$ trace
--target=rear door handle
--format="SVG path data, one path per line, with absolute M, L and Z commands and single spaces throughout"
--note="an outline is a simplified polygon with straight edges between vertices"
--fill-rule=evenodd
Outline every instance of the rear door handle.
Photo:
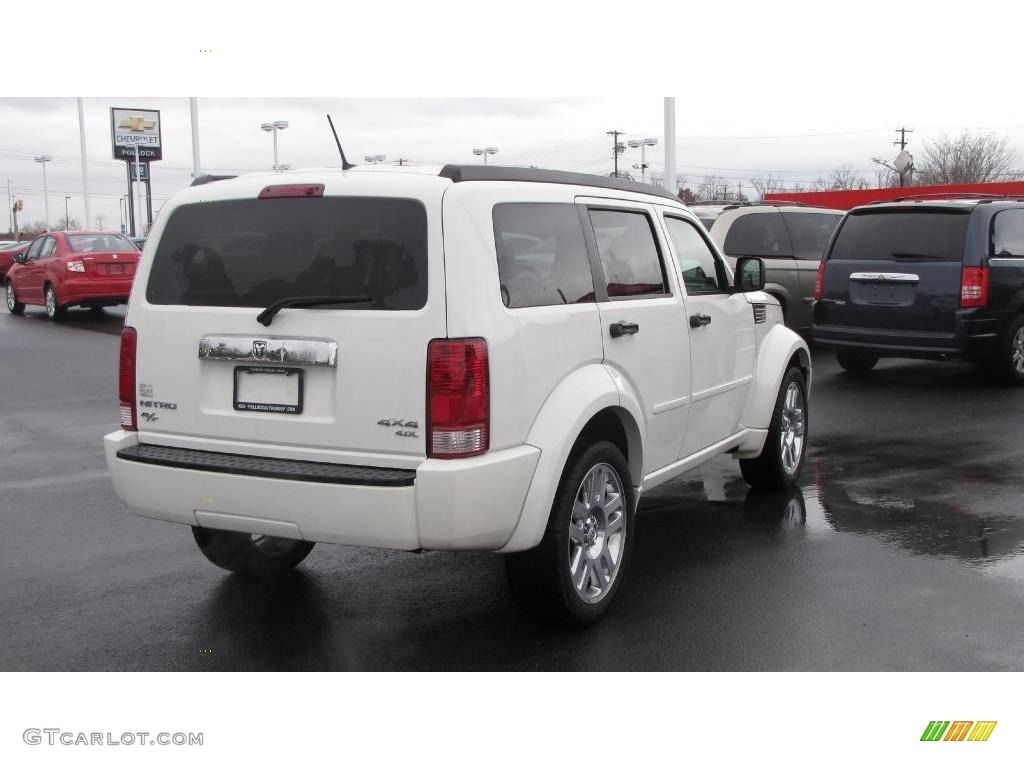
M 692 328 L 697 328 L 711 324 L 712 318 L 708 315 L 699 313 L 690 316 L 689 320 Z
M 635 323 L 623 322 L 618 322 L 610 324 L 609 328 L 610 337 L 617 338 L 626 335 L 632 335 L 638 333 L 639 329 L 639 325 Z

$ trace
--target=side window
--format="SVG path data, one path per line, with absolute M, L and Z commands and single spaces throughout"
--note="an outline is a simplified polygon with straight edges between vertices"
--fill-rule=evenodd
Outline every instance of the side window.
M 793 249 L 787 229 L 779 212 L 759 212 L 741 215 L 733 221 L 725 240 L 723 250 L 727 255 L 736 257 L 745 256 L 772 257 L 776 258 L 793 256 Z
M 575 205 L 570 203 L 503 203 L 493 206 L 493 222 L 502 301 L 506 307 L 514 308 L 590 302 L 595 301 L 593 278 L 579 214 Z
M 724 269 L 720 269 L 718 261 L 704 239 L 692 224 L 685 220 L 673 217 L 666 217 L 665 221 L 678 259 L 686 290 L 688 295 L 726 292 L 727 288 L 725 284 Z
M 643 212 L 615 210 L 591 209 L 589 213 L 606 279 L 608 297 L 619 297 L 663 295 L 668 293 L 664 270 L 650 218 Z
M 1024 256 L 1024 209 L 1000 211 L 994 218 L 992 236 L 992 254 L 996 256 Z
M 39 257 L 39 258 L 43 259 L 51 257 L 55 251 L 56 241 L 54 237 L 47 237 L 43 243 Z
M 41 238 L 34 241 L 30 246 L 27 252 L 27 256 L 26 257 L 28 261 L 33 261 L 39 258 L 42 247 L 44 243 L 45 238 Z
M 787 225 L 792 241 L 792 246 L 795 258 L 805 260 L 821 260 L 830 238 L 841 218 L 838 214 L 833 214 L 806 212 L 787 212 L 781 214 Z

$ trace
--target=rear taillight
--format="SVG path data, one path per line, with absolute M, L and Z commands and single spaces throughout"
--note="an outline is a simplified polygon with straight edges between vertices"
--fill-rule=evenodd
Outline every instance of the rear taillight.
M 281 185 L 271 185 L 264 188 L 259 194 L 259 199 L 289 198 L 322 198 L 324 191 L 324 184 L 283 184 Z
M 814 297 L 815 301 L 819 301 L 822 296 L 826 262 L 823 261 L 819 263 L 816 279 L 814 293 Z
M 468 457 L 484 453 L 489 448 L 489 370 L 486 340 L 478 338 L 463 339 L 434 339 L 428 345 L 427 397 L 428 401 L 427 428 L 427 451 L 429 456 L 444 459 Z
M 983 307 L 987 305 L 988 291 L 988 267 L 963 267 L 962 272 L 960 304 L 961 308 Z
M 136 365 L 137 333 L 133 327 L 127 326 L 122 329 L 119 364 L 119 399 L 121 428 L 125 430 L 137 431 L 136 407 Z

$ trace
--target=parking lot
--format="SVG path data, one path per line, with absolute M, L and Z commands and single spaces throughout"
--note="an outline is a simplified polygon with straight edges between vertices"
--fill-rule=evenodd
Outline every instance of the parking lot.
M 72 309 L 64 323 L 50 323 L 38 307 L 20 317 L 0 315 L 2 506 L 4 535 L 0 541 L 0 605 L 6 629 L 0 664 L 3 670 L 248 670 L 306 669 L 1003 670 L 1024 667 L 1024 523 L 1020 391 L 991 383 L 965 364 L 886 360 L 864 379 L 842 373 L 829 353 L 818 350 L 810 410 L 811 448 L 800 492 L 781 496 L 750 495 L 733 461 L 724 457 L 643 497 L 633 566 L 614 608 L 603 623 L 584 631 L 557 630 L 535 622 L 515 607 L 507 593 L 501 557 L 486 554 L 408 553 L 319 545 L 296 573 L 274 584 L 254 582 L 220 571 L 202 558 L 186 528 L 135 517 L 116 499 L 105 469 L 100 437 L 117 426 L 116 359 L 123 306 L 100 316 Z

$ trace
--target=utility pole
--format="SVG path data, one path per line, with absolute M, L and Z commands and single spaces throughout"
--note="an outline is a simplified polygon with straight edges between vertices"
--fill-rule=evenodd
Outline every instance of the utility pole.
M 894 130 L 900 135 L 899 140 L 893 142 L 893 146 L 899 146 L 901 155 L 902 156 L 906 149 L 907 144 L 906 135 L 908 133 L 912 133 L 913 129 L 907 129 L 903 127 Z M 907 168 L 903 170 L 897 169 L 899 177 L 899 187 L 905 187 L 905 175 Z
M 70 196 L 65 196 L 66 206 L 65 227 L 65 231 L 69 231 L 69 225 L 70 221 L 69 214 L 69 206 Z M 88 226 L 85 227 L 88 229 Z
M 618 157 L 620 153 L 618 138 L 619 135 L 623 135 L 624 132 L 616 130 L 606 131 L 606 135 L 611 135 L 613 138 L 613 154 L 614 172 L 613 176 L 617 178 L 619 177 L 618 166 Z
M 197 97 L 189 97 L 191 124 L 193 159 L 193 178 L 198 178 L 201 174 L 200 155 Z
M 77 97 L 77 104 L 79 123 L 82 173 L 83 183 L 83 189 L 85 208 L 85 229 L 90 228 L 91 214 L 91 209 L 88 179 L 88 169 L 86 151 L 86 140 L 84 120 L 84 107 L 82 97 Z
M 14 233 L 14 215 L 12 198 L 11 185 L 12 181 L 8 176 L 7 181 L 8 208 L 10 227 L 10 232 Z

